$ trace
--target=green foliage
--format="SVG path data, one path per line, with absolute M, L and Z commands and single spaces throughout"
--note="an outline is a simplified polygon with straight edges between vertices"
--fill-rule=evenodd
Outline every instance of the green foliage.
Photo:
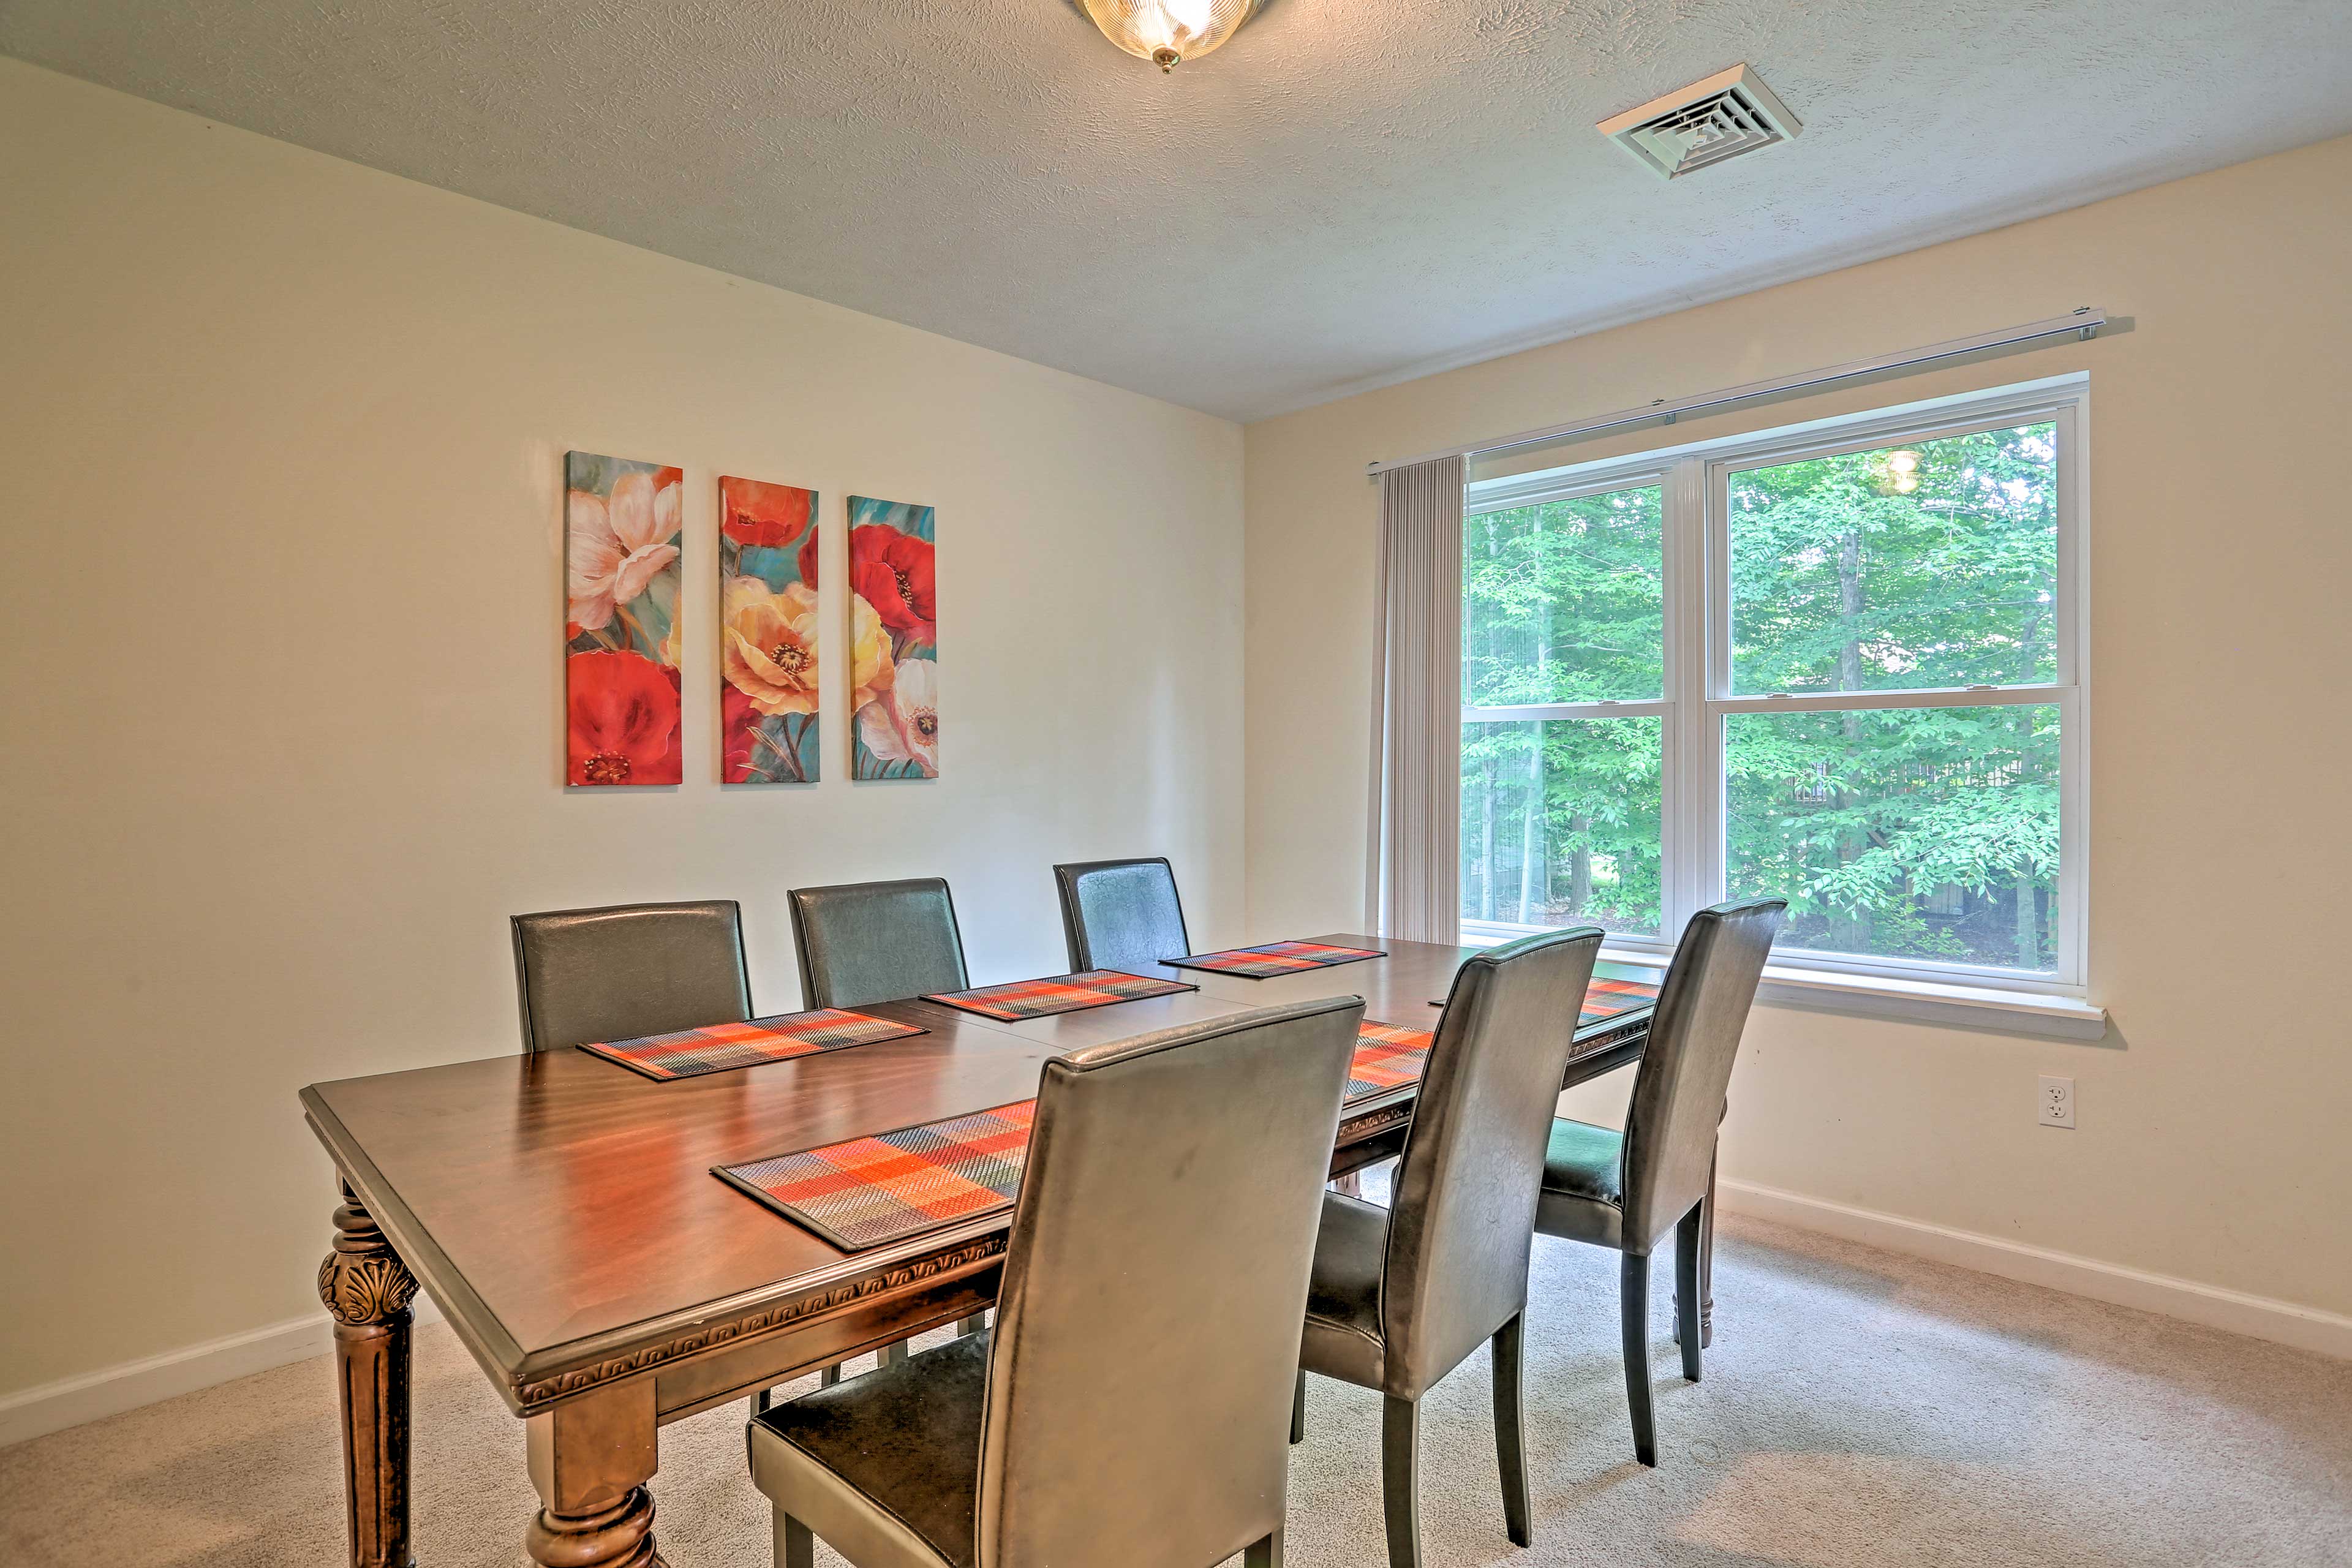
M 1734 693 L 1901 689 L 2051 679 L 2055 676 L 2056 510 L 2053 426 L 2042 425 L 1949 437 L 1908 447 L 1837 456 L 1733 472 L 1729 479 Z M 1906 476 L 1891 465 L 1899 452 L 1915 459 L 1908 493 L 1896 489 Z
M 1656 699 L 1663 694 L 1662 494 L 1654 486 L 1471 516 L 1465 524 L 1464 689 L 1465 705 L 1484 707 L 1540 702 Z
M 1740 693 L 1891 690 L 2049 680 L 2057 667 L 2054 429 L 2044 424 L 1734 472 L 1731 478 L 1733 689 Z M 2058 865 L 2058 710 L 2052 705 L 1737 714 L 1726 721 L 1727 883 L 1733 896 L 1771 892 L 1791 900 L 1790 945 L 2046 970 Z M 1468 724 L 1463 734 L 1465 917 L 1551 926 L 1595 919 L 1617 931 L 1656 931 L 1660 919 L 1661 725 L 1654 719 Z M 1475 516 L 1465 523 L 1464 689 L 1471 706 L 1659 697 L 1663 690 L 1662 496 L 1654 487 Z

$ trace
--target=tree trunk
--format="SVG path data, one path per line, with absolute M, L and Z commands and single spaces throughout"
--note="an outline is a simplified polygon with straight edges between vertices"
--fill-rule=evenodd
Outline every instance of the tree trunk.
M 1591 819 L 1590 815 L 1580 815 L 1570 818 L 1570 830 L 1576 840 L 1570 854 L 1570 914 L 1581 916 L 1588 908 L 1591 895 L 1591 858 L 1588 845 Z
M 1533 725 L 1537 731 L 1536 744 L 1530 749 L 1528 786 L 1522 825 L 1522 849 L 1517 921 L 1522 925 L 1535 923 L 1530 917 L 1534 908 L 1537 859 L 1542 849 L 1539 824 L 1543 794 L 1543 762 L 1540 723 Z
M 2035 880 L 2029 867 L 2020 866 L 2016 880 L 2015 937 L 2018 966 L 2032 971 L 2041 967 L 2040 936 L 2035 898 Z M 2033 645 L 2038 635 L 2039 609 L 2029 605 L 2024 616 L 2020 637 L 2020 668 L 2016 679 L 2022 684 L 2033 680 Z M 2026 779 L 2026 761 L 2032 748 L 2032 722 L 2030 710 L 2021 707 L 2014 710 L 2018 732 L 2019 763 L 2018 774 L 2021 784 Z
M 1524 924 L 1537 923 L 1531 915 L 1541 907 L 1536 902 L 1539 888 L 1548 892 L 1548 865 L 1539 884 L 1538 865 L 1549 859 L 1542 829 L 1544 814 L 1544 728 L 1541 721 L 1531 723 L 1533 745 L 1530 752 L 1528 795 L 1523 823 L 1518 922 Z M 1550 697 L 1548 678 L 1551 608 L 1548 595 L 1539 600 L 1536 626 L 1536 663 L 1538 692 L 1545 700 Z M 1532 560 L 1539 584 L 1544 579 L 1544 539 L 1541 510 L 1531 520 L 1530 535 Z
M 1848 534 L 1842 542 L 1838 557 L 1841 615 L 1847 633 L 1840 650 L 1838 667 L 1840 690 L 1850 692 L 1861 690 L 1863 679 L 1858 628 L 1864 604 L 1858 534 Z M 1830 917 L 1829 942 L 1834 951 L 1869 952 L 1872 933 L 1871 913 L 1867 909 Z M 1836 852 L 1842 865 L 1858 858 L 1866 847 L 1866 837 L 1859 828 L 1842 832 Z M 1842 717 L 1842 728 L 1850 757 L 1860 751 L 1862 726 L 1859 715 L 1849 711 Z M 1851 810 L 1858 802 L 1850 792 L 1839 790 L 1835 801 L 1841 810 Z
M 1500 780 L 1490 748 L 1483 763 L 1484 792 L 1481 817 L 1480 876 L 1480 918 L 1490 922 L 1496 919 L 1497 909 L 1496 880 L 1498 869 L 1496 858 L 1496 792 Z M 1482 520 L 1482 528 L 1490 562 L 1499 553 L 1492 515 Z M 1499 659 L 1502 652 L 1498 627 L 1490 620 L 1486 633 L 1488 657 Z
M 1860 535 L 1849 534 L 1842 541 L 1838 561 L 1841 614 L 1846 636 L 1839 654 L 1840 689 L 1851 692 L 1862 689 L 1862 670 L 1858 632 L 1859 617 L 1864 606 L 1860 571 Z
M 1482 815 L 1480 862 L 1481 870 L 1480 919 L 1492 922 L 1496 915 L 1496 792 L 1497 782 L 1493 758 L 1489 755 L 1483 762 L 1484 784 Z

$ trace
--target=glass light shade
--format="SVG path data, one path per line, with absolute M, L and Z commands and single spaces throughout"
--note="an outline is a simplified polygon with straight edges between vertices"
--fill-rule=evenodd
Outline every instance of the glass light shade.
M 1159 65 L 1165 73 L 1182 61 L 1204 55 L 1223 44 L 1257 10 L 1262 0 L 1077 0 L 1082 9 L 1113 44 L 1127 53 Z

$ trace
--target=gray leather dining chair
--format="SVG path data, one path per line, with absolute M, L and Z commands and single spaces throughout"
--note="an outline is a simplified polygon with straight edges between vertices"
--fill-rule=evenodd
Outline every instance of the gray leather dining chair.
M 1122 1568 L 1208 1568 L 1240 1552 L 1251 1568 L 1280 1564 L 1287 1470 L 1285 1421 L 1322 1187 L 1363 1004 L 1346 996 L 1233 1015 L 1053 1058 L 1043 1068 L 1024 1182 L 1010 1225 L 996 1327 L 768 1410 L 748 1427 L 751 1477 L 772 1504 L 778 1568 L 810 1568 L 818 1537 L 858 1568 L 994 1568 L 1119 1563 Z
M 1419 1399 L 1485 1341 L 1492 1346 L 1496 1445 L 1508 1538 L 1521 1547 L 1532 1542 L 1520 1406 L 1523 1321 L 1535 1205 L 1549 1130 L 1602 931 L 1584 927 L 1521 940 L 1475 955 L 1458 969 L 1433 1038 L 1386 1210 L 1336 1192 L 1324 1196 L 1294 1398 L 1293 1440 L 1303 1435 L 1305 1373 L 1312 1371 L 1383 1394 L 1383 1500 L 1391 1568 L 1415 1568 L 1419 1562 L 1416 1479 Z
M 788 895 L 804 1008 L 847 1008 L 968 988 L 968 975 L 948 883 L 938 878 L 790 889 Z M 908 1343 L 899 1341 L 877 1353 L 884 1363 L 905 1360 Z M 984 1313 L 961 1321 L 959 1332 L 971 1332 L 984 1324 Z M 837 1368 L 825 1373 L 827 1384 L 836 1379 Z
M 631 905 L 510 916 L 524 1049 L 534 1052 L 747 1020 L 752 1014 L 739 905 L 731 900 Z
M 628 1039 L 751 1018 L 752 1013 L 739 904 L 730 900 L 542 912 L 510 917 L 525 1049 L 533 1053 L 583 1044 Z M 842 1375 L 838 1363 L 822 1369 L 822 1379 L 830 1385 Z M 770 1396 L 762 1391 L 751 1402 L 753 1411 L 766 1408 Z
M 1171 867 L 1164 858 L 1064 864 L 1054 867 L 1072 972 L 1108 970 L 1150 976 L 1167 976 L 1174 973 L 1160 960 L 1188 954 L 1190 947 Z
M 792 889 L 788 895 L 805 1008 L 846 1007 L 968 988 L 968 976 L 948 883 L 937 878 Z
M 1778 899 L 1723 903 L 1697 912 L 1685 929 L 1663 984 L 1636 1075 L 1623 1132 L 1563 1118 L 1553 1121 L 1535 1219 L 1538 1232 L 1621 1252 L 1621 1324 L 1627 1390 L 1637 1459 L 1646 1467 L 1657 1463 L 1648 1358 L 1650 1258 L 1667 1231 L 1675 1231 L 1677 1330 L 1685 1378 L 1696 1383 L 1701 1371 L 1699 1255 L 1718 1127 L 1741 1035 L 1787 905 Z

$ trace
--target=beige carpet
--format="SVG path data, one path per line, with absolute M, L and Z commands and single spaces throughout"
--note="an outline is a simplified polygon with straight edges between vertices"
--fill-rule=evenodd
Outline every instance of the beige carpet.
M 1617 1359 L 1614 1258 L 1546 1239 L 1537 1245 L 1528 1381 L 1537 1544 L 1516 1553 L 1503 1536 L 1483 1355 L 1459 1369 L 1425 1405 L 1423 1503 L 1426 1563 L 1794 1565 L 2352 1564 L 2352 1364 L 1821 1237 L 1736 1219 L 1726 1222 L 1718 1253 L 1717 1340 L 1702 1385 L 1680 1381 L 1661 1299 L 1653 1359 L 1662 1465 L 1652 1472 L 1633 1464 Z M 331 1565 L 344 1552 L 333 1398 L 326 1363 L 313 1360 L 0 1451 L 0 1563 L 46 1565 Z M 425 1566 L 523 1563 L 520 1534 L 535 1503 L 523 1472 L 521 1432 L 445 1326 L 420 1331 L 415 1406 L 414 1516 L 417 1555 Z M 1310 1379 L 1308 1440 L 1294 1452 L 1288 1542 L 1296 1568 L 1383 1565 L 1378 1474 L 1378 1399 L 1360 1391 Z M 740 1405 L 665 1429 L 656 1491 L 663 1551 L 677 1568 L 751 1568 L 769 1563 L 767 1510 L 744 1477 Z

